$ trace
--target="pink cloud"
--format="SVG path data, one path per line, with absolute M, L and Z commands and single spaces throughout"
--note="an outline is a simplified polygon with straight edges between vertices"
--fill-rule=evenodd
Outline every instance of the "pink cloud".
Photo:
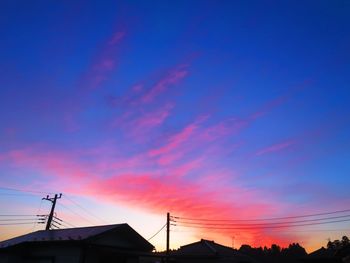
M 266 103 L 257 111 L 253 114 L 251 115 L 250 119 L 255 119 L 260 117 L 268 113 L 274 109 L 284 104 L 299 92 L 303 90 L 312 84 L 314 82 L 311 80 L 307 79 L 298 85 L 293 87 L 289 88 L 285 94 L 274 99 Z
M 237 187 L 232 187 L 222 188 L 218 185 L 221 190 L 213 190 L 209 188 L 202 182 L 197 182 L 185 180 L 181 177 L 165 176 L 150 174 L 126 174 L 119 176 L 113 177 L 103 181 L 93 182 L 92 185 L 85 188 L 85 194 L 94 195 L 98 195 L 103 199 L 107 198 L 111 202 L 111 197 L 124 202 L 132 206 L 139 208 L 141 199 L 143 209 L 157 213 L 164 214 L 169 211 L 173 215 L 194 218 L 206 218 L 221 219 L 230 218 L 241 219 L 247 216 L 249 218 L 260 217 L 274 211 L 279 207 L 278 203 L 268 202 L 263 202 L 264 198 L 258 198 L 259 194 L 251 191 L 249 193 Z M 258 225 L 241 231 L 252 239 L 262 233 L 276 242 L 277 237 L 271 237 L 261 226 Z M 230 235 L 236 230 L 220 229 L 212 230 L 210 226 L 205 227 L 201 230 L 211 233 L 223 235 Z M 218 183 L 218 179 L 214 175 L 212 180 L 206 182 L 211 185 Z M 244 202 L 227 202 L 227 196 L 230 196 L 230 200 L 235 200 L 234 196 L 240 200 L 244 200 Z M 179 221 L 175 223 L 180 226 L 187 224 Z M 259 240 L 255 240 L 255 244 L 264 245 Z
M 45 151 L 45 149 L 34 148 L 12 151 L 5 155 L 5 160 L 21 167 L 37 170 L 46 175 L 46 179 L 42 184 L 48 187 L 59 182 L 66 187 L 62 190 L 70 193 L 86 195 L 105 201 L 113 203 L 121 203 L 159 214 L 164 214 L 169 211 L 174 215 L 193 218 L 234 219 L 265 217 L 281 208 L 281 204 L 272 193 L 265 193 L 243 187 L 236 183 L 233 187 L 230 182 L 233 178 L 231 173 L 220 173 L 209 170 L 196 180 L 191 180 L 186 176 L 194 170 L 200 170 L 205 160 L 200 158 L 171 167 L 166 170 L 152 169 L 147 171 L 146 167 L 150 161 L 147 155 L 140 155 L 129 157 L 122 157 L 119 161 L 114 158 L 102 158 L 94 163 L 83 161 L 83 156 L 79 155 L 75 151 L 65 152 Z M 279 236 L 273 236 L 265 231 L 262 227 L 257 226 L 251 229 L 241 230 L 247 238 L 256 239 L 257 236 L 263 234 L 276 241 Z M 234 230 L 214 230 L 209 228 L 202 231 L 213 234 L 231 235 Z M 101 149 L 88 151 L 89 155 L 99 155 Z M 106 169 L 111 171 L 115 174 L 109 177 L 104 173 Z M 120 172 L 125 168 L 130 170 Z
M 96 55 L 92 62 L 87 69 L 81 80 L 81 85 L 83 88 L 83 90 L 93 90 L 101 87 L 105 81 L 109 78 L 110 73 L 116 69 L 117 65 L 118 44 L 124 39 L 125 32 L 118 32 L 113 35 L 111 39 L 105 42 L 103 46 Z
M 109 45 L 115 45 L 119 43 L 123 38 L 124 40 L 124 38 L 126 34 L 124 31 L 119 31 L 115 33 L 108 42 Z
M 94 65 L 94 69 L 97 71 L 108 71 L 113 69 L 115 65 L 115 61 L 113 59 L 109 58 L 104 58 L 106 59 L 103 59 Z
M 173 85 L 177 83 L 188 75 L 188 71 L 185 66 L 180 66 L 175 69 L 170 71 L 165 77 L 161 79 L 145 94 L 143 96 L 140 100 L 144 103 L 149 103 L 151 102 L 158 96 L 169 88 L 169 86 Z
M 181 159 L 181 156 L 182 158 L 184 154 L 185 153 L 177 151 L 179 152 L 171 153 L 167 153 L 163 155 L 162 155 L 157 159 L 157 163 L 160 165 L 165 166 L 171 164 L 175 161 L 179 159 Z
M 177 165 L 176 167 L 172 167 L 170 171 L 169 172 L 172 176 L 181 177 L 188 175 L 191 172 L 195 170 L 200 168 L 203 164 L 203 158 L 198 158 L 187 162 L 183 164 Z
M 284 104 L 290 97 L 286 95 L 285 95 L 277 98 L 266 103 L 258 111 L 251 115 L 251 119 L 256 119 L 268 113 L 277 107 Z
M 203 122 L 206 118 L 207 117 L 203 117 L 185 127 L 178 133 L 172 136 L 169 140 L 167 144 L 159 148 L 153 149 L 148 152 L 149 156 L 153 157 L 168 153 L 180 147 L 182 143 L 189 139 L 190 136 L 193 135 L 196 130 L 201 122 Z
M 227 136 L 233 135 L 234 134 L 238 132 L 249 123 L 245 120 L 240 119 L 236 118 L 229 118 L 227 119 L 222 121 L 216 124 L 210 126 L 203 130 L 199 136 L 205 141 L 210 141 Z
M 149 150 L 148 155 L 153 158 L 157 158 L 158 165 L 169 165 L 184 158 L 188 154 L 194 151 L 198 151 L 200 148 L 203 155 L 207 155 L 214 152 L 218 155 L 225 153 L 225 147 L 221 147 L 224 142 L 225 144 L 226 139 L 238 133 L 241 129 L 247 125 L 247 121 L 234 118 L 229 118 L 218 123 L 208 125 L 208 123 L 203 123 L 210 117 L 206 116 L 202 116 L 192 123 L 191 123 L 186 126 L 179 132 L 169 137 L 166 141 L 167 141 L 163 146 Z M 237 148 L 238 144 L 234 145 L 231 143 L 230 151 Z
M 167 104 L 162 108 L 155 110 L 156 111 L 147 112 L 142 115 L 137 119 L 133 120 L 131 125 L 135 127 L 135 129 L 140 130 L 145 130 L 159 126 L 165 121 L 170 114 L 171 110 L 175 106 L 171 104 Z
M 52 151 L 47 151 L 43 149 L 33 147 L 24 149 L 10 151 L 4 154 L 3 155 L 2 161 L 6 161 L 10 163 L 16 167 L 24 167 L 35 170 L 43 171 L 47 177 L 53 177 L 58 176 L 57 179 L 61 176 L 66 179 L 69 178 L 73 180 L 79 179 L 80 180 L 86 179 L 90 177 L 91 173 L 86 167 L 76 160 L 75 156 L 69 153 Z M 71 173 L 72 170 L 75 173 Z
M 135 111 L 135 107 L 138 111 L 145 104 L 150 104 L 155 101 L 156 98 L 167 91 L 173 85 L 177 84 L 181 80 L 185 78 L 188 74 L 187 66 L 178 66 L 168 72 L 165 76 L 156 81 L 156 84 L 150 87 L 146 87 L 146 86 L 142 81 L 132 86 L 127 93 L 122 96 L 110 96 L 107 98 L 110 105 L 114 107 L 121 107 L 125 108 L 129 111 Z
M 121 115 L 114 119 L 111 125 L 112 130 L 116 128 L 123 130 L 125 137 L 130 138 L 139 143 L 143 143 L 147 142 L 150 138 L 150 134 L 162 125 L 169 117 L 175 105 L 171 103 L 167 103 L 164 105 L 155 107 L 154 109 L 133 108 L 129 110 L 124 111 Z
M 259 156 L 264 154 L 277 152 L 282 150 L 288 148 L 296 143 L 295 140 L 289 140 L 287 141 L 275 144 L 259 150 L 260 151 L 257 151 L 255 155 Z

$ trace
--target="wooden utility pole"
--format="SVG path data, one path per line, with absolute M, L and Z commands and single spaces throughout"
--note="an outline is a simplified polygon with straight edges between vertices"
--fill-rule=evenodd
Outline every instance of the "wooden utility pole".
M 50 230 L 50 229 L 52 222 L 54 214 L 55 207 L 57 199 L 60 199 L 62 196 L 62 194 L 59 195 L 59 197 L 56 193 L 55 196 L 53 198 L 49 198 L 49 196 L 48 194 L 46 198 L 42 198 L 42 200 L 46 200 L 52 202 L 52 205 L 50 213 L 47 221 L 46 228 L 45 230 Z
M 169 262 L 169 256 L 170 252 L 169 250 L 170 234 L 170 214 L 168 211 L 167 216 L 167 221 L 166 236 L 166 261 Z

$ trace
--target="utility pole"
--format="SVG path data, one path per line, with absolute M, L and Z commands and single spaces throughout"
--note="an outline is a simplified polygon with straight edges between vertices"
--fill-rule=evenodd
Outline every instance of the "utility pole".
M 167 221 L 166 236 L 166 261 L 169 262 L 169 253 L 170 253 L 169 249 L 170 233 L 170 214 L 168 211 L 167 216 Z
M 55 207 L 57 199 L 60 199 L 62 197 L 62 193 L 60 193 L 59 197 L 56 193 L 55 196 L 53 198 L 49 198 L 49 196 L 48 194 L 46 198 L 42 198 L 42 200 L 46 200 L 52 202 L 52 205 L 50 213 L 47 221 L 46 228 L 45 230 L 50 230 L 50 229 L 52 222 L 54 214 Z

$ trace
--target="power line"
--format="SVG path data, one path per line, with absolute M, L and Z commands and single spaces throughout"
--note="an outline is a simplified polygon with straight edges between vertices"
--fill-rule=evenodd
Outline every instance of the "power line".
M 0 219 L 0 222 L 4 222 L 15 221 L 24 221 L 31 220 L 35 220 L 35 218 L 20 218 L 18 219 Z
M 62 226 L 66 228 L 73 228 L 77 227 L 69 223 L 64 221 L 64 222 L 61 223 Z
M 54 219 L 58 220 L 60 222 L 59 224 L 63 226 L 68 228 L 73 227 L 77 227 L 75 226 L 74 225 L 69 223 L 70 222 L 66 222 L 66 221 L 62 219 L 57 217 L 58 216 L 54 216 Z
M 92 224 L 95 225 L 95 223 L 83 216 L 76 212 L 70 208 L 66 206 L 61 203 L 58 203 L 58 205 L 63 207 L 76 215 Z
M 190 225 L 194 225 L 215 226 L 259 226 L 280 225 L 285 225 L 289 224 L 292 226 L 295 224 L 301 223 L 312 222 L 316 222 L 328 220 L 333 219 L 349 218 L 350 216 L 350 215 L 343 215 L 341 216 L 337 216 L 320 218 L 316 219 L 309 219 L 293 221 L 285 221 L 269 223 L 254 223 L 250 224 L 240 223 L 214 223 L 208 222 L 210 223 L 204 222 L 196 222 L 192 221 L 192 222 L 185 221 L 179 220 L 181 221 L 172 221 Z
M 342 231 L 342 232 L 346 231 L 350 231 L 349 227 L 348 229 L 317 229 L 319 230 L 315 229 L 303 230 L 299 230 L 283 231 L 283 233 L 302 233 L 319 232 L 334 232 L 338 231 L 338 232 Z
M 0 190 L 13 191 L 25 193 L 29 193 L 32 195 L 49 194 L 53 194 L 55 193 L 49 192 L 39 191 L 23 189 L 16 188 L 10 187 L 0 187 Z M 109 222 L 94 214 L 87 209 L 85 208 L 81 205 L 65 194 L 63 195 L 72 203 L 79 208 L 92 217 L 97 220 L 108 224 Z M 83 217 L 79 214 L 70 210 L 71 211 L 76 214 L 83 218 L 87 221 L 93 224 L 95 224 L 95 223 L 85 217 Z M 16 195 L 18 194 L 4 193 L 5 195 Z M 0 195 L 3 194 L 3 193 L 0 193 Z
M 160 233 L 167 225 L 167 223 L 165 224 L 152 236 L 148 239 L 146 240 L 149 241 L 150 240 Z
M 33 222 L 28 222 L 14 223 L 0 223 L 0 225 L 4 225 L 2 226 L 7 225 L 5 226 L 14 225 L 24 225 L 36 223 L 35 221 L 31 221 Z
M 55 193 L 47 192 L 39 191 L 29 190 L 16 188 L 8 187 L 0 187 L 0 189 L 5 190 L 13 191 L 22 192 L 37 194 L 53 194 Z
M 0 196 L 35 196 L 40 194 L 36 194 L 26 193 L 28 194 L 24 193 L 17 193 L 19 194 L 11 193 L 0 193 Z
M 299 215 L 295 216 L 283 217 L 267 218 L 255 219 L 214 219 L 188 218 L 184 217 L 172 216 L 172 218 L 177 219 L 181 219 L 195 221 L 231 221 L 238 222 L 245 221 L 243 222 L 250 221 L 263 221 L 278 220 L 291 219 L 308 217 L 312 217 L 326 215 L 341 213 L 350 212 L 350 209 L 344 209 L 346 210 L 341 210 L 328 212 L 311 214 Z
M 69 225 L 71 226 L 64 224 L 62 224 L 63 227 L 68 228 L 73 228 L 77 226 Z
M 86 213 L 98 220 L 101 221 L 105 222 L 103 223 L 108 223 L 108 222 L 101 218 L 95 215 L 91 212 L 75 201 L 71 198 L 69 196 L 65 195 L 66 198 L 75 205 L 81 209 Z
M 211 229 L 222 230 L 255 230 L 261 228 L 259 229 L 279 228 L 287 228 L 291 227 L 308 226 L 319 225 L 344 222 L 349 222 L 350 220 L 350 219 L 345 219 L 343 220 L 336 220 L 325 222 L 319 222 L 302 224 L 292 225 L 268 225 L 257 227 L 222 227 L 218 227 L 198 225 L 181 225 L 176 224 L 176 226 L 188 227 L 193 228 Z
M 17 214 L 18 215 L 12 214 L 7 215 L 9 214 L 2 214 L 4 215 L 0 215 L 0 217 L 20 217 L 31 216 L 35 217 L 36 216 L 44 216 L 42 215 L 31 215 Z
M 38 207 L 37 212 L 37 214 L 40 214 L 43 201 L 43 199 L 40 199 L 39 209 Z M 35 227 L 36 227 L 37 223 L 34 223 L 32 227 L 32 231 L 34 231 Z

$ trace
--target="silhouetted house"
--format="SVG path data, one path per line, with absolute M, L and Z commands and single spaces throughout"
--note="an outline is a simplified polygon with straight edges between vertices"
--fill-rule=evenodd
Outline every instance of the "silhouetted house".
M 140 257 L 150 255 L 154 248 L 152 245 L 127 224 L 110 225 L 53 230 L 44 230 L 38 231 L 4 241 L 0 242 L 0 263 L 18 263 L 16 262 L 30 263 L 34 262 L 41 263 L 93 263 L 116 262 L 128 263 L 139 262 Z
M 177 250 L 171 253 L 171 262 L 187 263 L 191 262 L 212 263 L 216 262 L 229 263 L 257 263 L 256 261 L 249 257 L 229 247 L 218 244 L 213 241 L 205 240 L 203 239 L 197 242 L 182 246 Z
M 305 259 L 301 260 L 301 262 L 306 263 L 341 263 L 343 262 L 341 258 L 334 255 L 334 251 L 323 247 L 309 254 L 308 255 Z

